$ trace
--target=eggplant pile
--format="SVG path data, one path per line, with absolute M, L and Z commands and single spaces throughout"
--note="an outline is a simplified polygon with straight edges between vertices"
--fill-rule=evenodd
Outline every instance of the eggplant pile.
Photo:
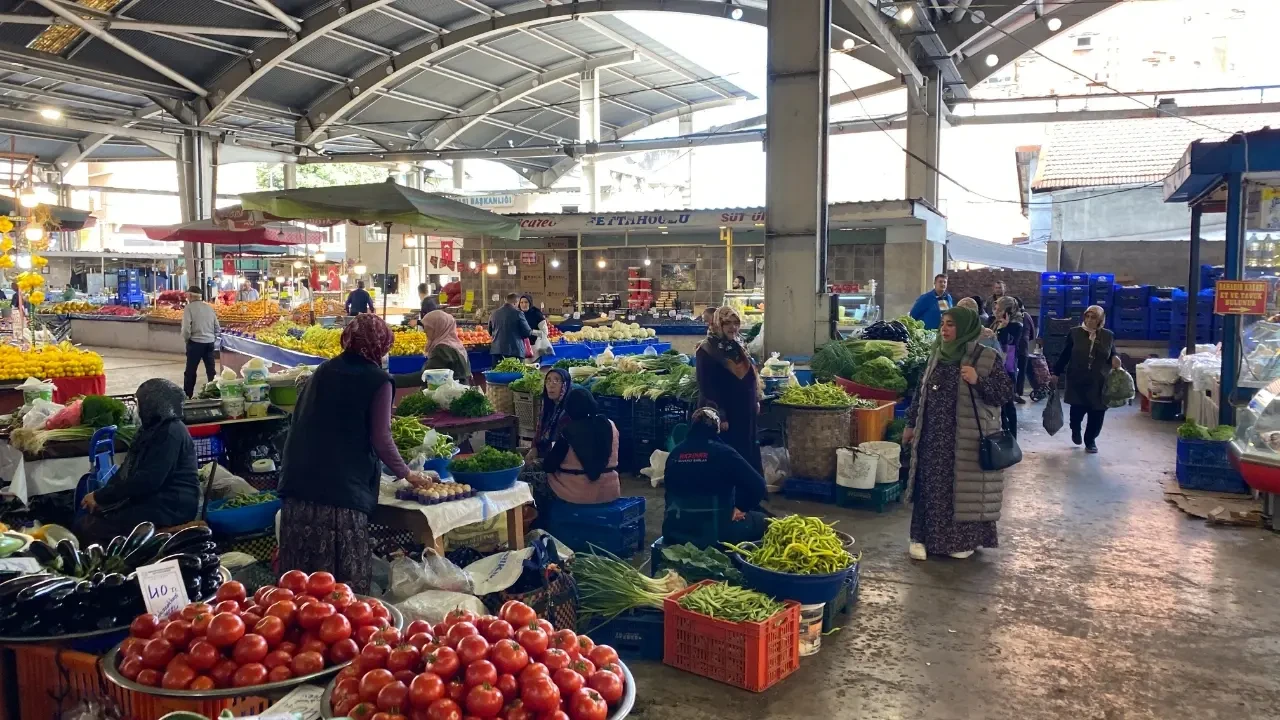
M 907 327 L 901 322 L 897 320 L 891 321 L 879 321 L 865 328 L 860 337 L 869 340 L 884 340 L 907 343 L 910 338 L 910 333 Z
M 43 542 L 33 542 L 26 552 L 37 560 L 48 571 L 0 581 L 0 637 L 18 638 L 55 636 L 125 627 L 145 608 L 135 570 L 139 567 L 168 560 L 178 561 L 188 597 L 194 602 L 213 597 L 221 583 L 220 561 L 208 527 L 189 527 L 174 534 L 156 533 L 153 523 L 143 521 L 129 535 L 116 537 L 104 548 L 97 544 L 78 551 L 69 540 L 63 540 L 54 548 Z

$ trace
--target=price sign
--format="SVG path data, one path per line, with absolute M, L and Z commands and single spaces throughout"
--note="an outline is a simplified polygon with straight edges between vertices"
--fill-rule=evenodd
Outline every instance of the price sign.
M 147 612 L 162 617 L 189 604 L 179 564 L 175 559 L 137 568 L 137 576 Z
M 320 700 L 324 692 L 324 688 L 314 685 L 303 684 L 297 687 L 269 708 L 266 713 L 258 717 L 258 720 L 317 720 L 320 716 Z
M 671 310 L 669 311 L 668 312 L 668 317 L 673 318 L 675 318 L 677 314 L 675 310 Z
M 632 313 L 628 313 L 627 316 L 627 320 L 630 322 L 635 320 L 636 316 Z
M 617 315 L 616 311 L 609 311 L 608 314 L 608 319 L 611 320 L 616 320 Z
M 472 312 L 474 305 L 474 299 L 475 295 L 474 290 L 466 290 L 464 298 L 464 307 L 463 305 L 464 312 Z
M 42 568 L 37 560 L 31 557 L 20 557 L 16 558 L 6 558 L 0 559 L 0 571 L 26 573 L 33 573 L 40 572 Z
M 582 313 L 576 311 L 572 314 L 572 318 L 575 320 L 580 320 L 582 316 Z

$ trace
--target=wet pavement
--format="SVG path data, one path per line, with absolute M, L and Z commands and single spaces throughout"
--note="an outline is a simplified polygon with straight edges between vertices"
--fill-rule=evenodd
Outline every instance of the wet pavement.
M 859 600 L 839 633 L 823 638 L 820 654 L 802 659 L 800 670 L 763 694 L 752 694 L 651 662 L 632 666 L 641 690 L 634 718 L 931 718 L 1280 718 L 1280 536 L 1261 529 L 1219 528 L 1187 516 L 1162 498 L 1161 483 L 1174 472 L 1176 424 L 1155 422 L 1132 407 L 1109 412 L 1096 456 L 1071 445 L 1067 430 L 1051 438 L 1039 427 L 1040 405 L 1022 407 L 1021 438 L 1025 460 L 1009 472 L 998 547 L 963 561 L 944 558 L 915 563 L 906 556 L 909 510 L 897 504 L 883 514 L 778 499 L 773 509 L 836 518 L 864 552 Z M 661 495 L 646 486 L 650 540 L 661 530 Z M 641 491 L 637 480 L 624 491 Z

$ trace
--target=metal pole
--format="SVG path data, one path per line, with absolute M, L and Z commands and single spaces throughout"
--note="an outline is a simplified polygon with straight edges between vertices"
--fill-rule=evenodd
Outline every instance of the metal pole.
M 154 33 L 179 33 L 195 35 L 234 36 L 265 38 L 287 38 L 290 33 L 280 30 L 193 25 L 147 22 L 128 19 L 113 19 L 108 22 L 91 19 L 87 21 L 99 27 Z M 46 26 L 65 26 L 69 24 L 58 18 L 6 13 L 0 13 L 0 23 Z
M 385 222 L 386 238 L 386 243 L 384 249 L 384 272 L 382 306 L 384 322 L 387 316 L 387 312 L 389 280 L 389 255 L 390 241 L 392 226 L 391 222 Z
M 582 281 L 583 275 L 582 232 L 577 233 L 577 274 L 576 285 L 577 307 L 579 314 L 584 310 Z
M 1186 353 L 1190 355 L 1195 353 L 1197 340 L 1198 298 L 1200 275 L 1201 228 L 1202 212 L 1202 207 L 1198 204 L 1191 207 L 1189 270 L 1187 288 L 1188 293 L 1186 327 L 1187 338 L 1186 343 Z
M 254 4 L 261 8 L 283 25 L 296 33 L 302 29 L 301 25 L 290 16 L 277 7 L 269 0 L 252 0 Z
M 1219 425 L 1235 425 L 1235 414 L 1232 402 L 1237 386 L 1241 356 L 1240 339 L 1241 315 L 1224 315 L 1219 405 Z M 1244 236 L 1242 220 L 1243 202 L 1243 178 L 1240 172 L 1227 173 L 1226 226 L 1225 230 L 1226 252 L 1224 280 L 1241 280 L 1243 273 L 1243 250 Z

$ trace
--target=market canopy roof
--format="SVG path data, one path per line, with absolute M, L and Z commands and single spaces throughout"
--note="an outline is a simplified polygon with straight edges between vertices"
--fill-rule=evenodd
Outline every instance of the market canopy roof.
M 1252 132 L 1238 134 L 1219 142 L 1207 142 L 1199 141 L 1191 143 L 1166 176 L 1164 182 L 1164 198 L 1167 203 L 1193 203 L 1208 202 L 1208 211 L 1222 212 L 1226 193 L 1221 190 L 1228 173 L 1244 173 L 1247 178 L 1280 181 L 1280 129 L 1263 128 Z
M 423 231 L 465 237 L 491 237 L 514 240 L 520 237 L 520 226 L 517 220 L 460 202 L 439 194 L 426 192 L 398 184 L 388 178 L 387 182 L 348 186 L 268 191 L 242 194 L 241 207 L 248 211 L 259 211 L 272 218 L 309 221 L 345 220 L 361 224 L 380 224 L 389 223 Z
M 998 243 L 952 232 L 947 232 L 947 252 L 951 260 L 1013 270 L 1045 271 L 1047 254 L 1044 247 L 1032 247 Z
M 280 246 L 302 245 L 305 241 L 305 234 L 301 229 L 286 225 L 282 227 L 262 226 L 231 229 L 210 219 L 183 224 L 170 226 L 143 226 L 142 230 L 150 240 L 173 242 L 185 242 L 234 246 L 241 245 Z

